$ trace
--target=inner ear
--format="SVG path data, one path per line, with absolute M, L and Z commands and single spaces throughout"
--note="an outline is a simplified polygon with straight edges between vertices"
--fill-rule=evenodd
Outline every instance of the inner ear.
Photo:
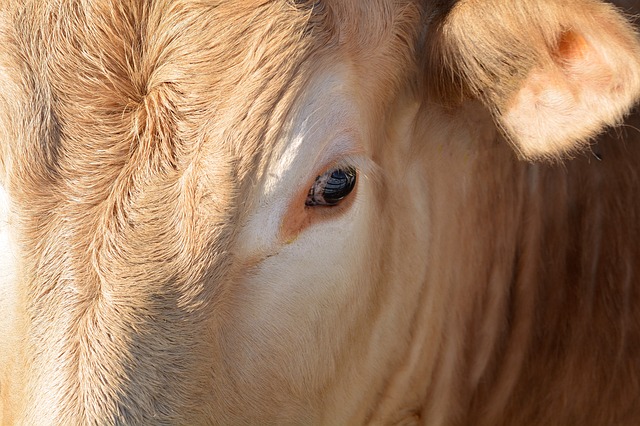
M 556 59 L 557 63 L 563 66 L 571 66 L 573 62 L 578 62 L 586 59 L 591 50 L 585 38 L 579 33 L 573 30 L 566 30 L 561 32 L 557 42 L 557 45 L 553 51 L 553 55 Z
M 598 87 L 605 88 L 618 89 L 621 87 L 609 87 L 614 79 L 613 74 L 617 68 L 615 63 L 608 63 L 606 56 L 606 52 L 600 52 L 597 46 L 588 41 L 586 37 L 578 31 L 572 29 L 561 31 L 555 44 L 550 47 L 550 55 L 557 67 L 562 71 L 565 78 L 575 81 L 576 84 L 586 84 L 594 89 Z

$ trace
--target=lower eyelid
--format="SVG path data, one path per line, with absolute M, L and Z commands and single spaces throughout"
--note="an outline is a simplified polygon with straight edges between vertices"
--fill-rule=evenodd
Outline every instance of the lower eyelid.
M 356 167 L 352 167 L 356 170 L 357 175 L 351 192 L 337 204 L 330 206 L 308 206 L 304 204 L 308 194 L 308 189 L 300 190 L 297 195 L 293 197 L 285 212 L 280 224 L 279 239 L 282 243 L 288 244 L 294 242 L 303 231 L 313 224 L 327 220 L 334 220 L 341 215 L 348 211 L 352 205 L 357 195 L 360 182 L 360 172 Z

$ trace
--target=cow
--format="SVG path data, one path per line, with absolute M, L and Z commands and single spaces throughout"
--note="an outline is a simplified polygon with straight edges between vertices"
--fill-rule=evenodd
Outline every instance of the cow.
M 639 425 L 640 414 L 640 115 L 630 114 L 640 95 L 640 43 L 629 19 L 634 3 L 615 5 L 595 0 L 13 0 L 0 2 L 0 422 L 6 425 L 402 424 L 449 425 Z

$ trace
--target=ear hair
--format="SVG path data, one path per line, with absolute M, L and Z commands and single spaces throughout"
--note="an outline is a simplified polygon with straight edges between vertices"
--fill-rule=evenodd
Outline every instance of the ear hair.
M 470 96 L 480 99 L 491 111 L 498 124 L 524 158 L 553 157 L 576 148 L 601 131 L 604 126 L 616 124 L 640 96 L 640 46 L 632 28 L 612 6 L 593 0 L 531 0 L 512 2 L 493 0 L 461 0 L 447 13 L 436 17 L 432 22 L 428 39 L 428 75 L 433 80 L 429 86 L 434 94 L 447 104 Z

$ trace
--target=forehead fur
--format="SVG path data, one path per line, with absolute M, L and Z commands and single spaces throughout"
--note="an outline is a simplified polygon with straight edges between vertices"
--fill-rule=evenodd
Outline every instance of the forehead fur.
M 144 154 L 159 156 L 155 164 L 173 164 L 178 160 L 176 150 L 198 147 L 197 140 L 203 141 L 203 127 L 226 129 L 226 135 L 216 135 L 216 145 L 229 141 L 235 152 L 260 150 L 256 145 L 282 118 L 274 107 L 290 94 L 295 93 L 311 70 L 302 68 L 312 52 L 334 51 L 349 55 L 352 61 L 366 57 L 372 62 L 384 55 L 391 56 L 376 74 L 383 74 L 400 59 L 411 64 L 409 55 L 419 31 L 420 8 L 412 2 L 349 2 L 345 1 L 309 2 L 272 1 L 253 2 L 156 1 L 152 2 L 66 1 L 26 1 L 14 10 L 17 32 L 12 36 L 21 55 L 19 67 L 24 71 L 18 78 L 38 104 L 46 104 L 39 117 L 47 123 L 46 134 L 61 136 L 46 145 L 45 157 L 52 160 L 56 146 L 91 143 L 88 149 L 102 147 L 121 157 L 140 147 L 139 136 L 149 130 L 158 148 Z M 228 124 L 242 128 L 242 137 L 229 138 Z M 215 115 L 215 122 L 202 125 Z M 275 116 L 267 123 L 267 116 Z
M 299 86 L 297 74 L 309 47 L 305 34 L 310 11 L 283 2 L 236 2 L 124 1 L 77 1 L 27 1 L 13 10 L 13 58 L 16 83 L 25 97 L 13 115 L 23 119 L 15 124 L 16 158 L 20 158 L 20 151 L 29 152 L 29 159 L 14 166 L 15 188 L 31 201 L 35 218 L 59 214 L 70 225 L 67 234 L 78 241 L 65 249 L 74 253 L 78 282 L 115 281 L 119 261 L 139 250 L 129 246 L 132 232 L 156 248 L 137 254 L 142 259 L 166 260 L 166 251 L 185 252 L 178 247 L 202 246 L 205 242 L 186 244 L 169 229 L 154 243 L 152 233 L 176 222 L 191 230 L 205 207 L 222 215 L 212 223 L 229 222 L 221 219 L 231 214 L 239 174 L 248 169 L 276 127 L 290 102 L 283 102 Z M 33 223 L 34 241 L 45 241 L 61 231 L 52 232 Z M 159 203 L 173 205 L 182 218 L 157 217 L 167 215 L 152 206 Z M 192 253 L 185 253 L 180 269 L 192 269 Z
M 119 1 L 55 0 L 46 2 L 28 0 L 5 7 L 6 37 L 13 45 L 4 47 L 3 60 L 21 96 L 6 110 L 13 127 L 14 153 L 2 156 L 20 158 L 20 152 L 29 152 L 29 160 L 12 164 L 16 195 L 33 200 L 34 212 L 40 208 L 49 215 L 58 210 L 66 222 L 74 223 L 71 236 L 101 235 L 91 243 L 79 242 L 80 259 L 91 254 L 104 260 L 81 261 L 83 267 L 110 264 L 123 253 L 123 234 L 135 222 L 151 216 L 142 210 L 161 199 L 172 199 L 182 216 L 180 222 L 193 222 L 199 213 L 193 206 L 205 206 L 204 199 L 217 205 L 209 210 L 229 212 L 248 175 L 260 169 L 259 163 L 268 159 L 269 148 L 277 138 L 297 97 L 316 70 L 341 60 L 362 78 L 356 84 L 373 98 L 366 102 L 381 109 L 414 69 L 414 50 L 422 19 L 420 5 L 407 1 L 335 2 L 246 1 L 236 2 L 174 1 Z M 35 226 L 36 240 L 45 240 L 46 229 Z

